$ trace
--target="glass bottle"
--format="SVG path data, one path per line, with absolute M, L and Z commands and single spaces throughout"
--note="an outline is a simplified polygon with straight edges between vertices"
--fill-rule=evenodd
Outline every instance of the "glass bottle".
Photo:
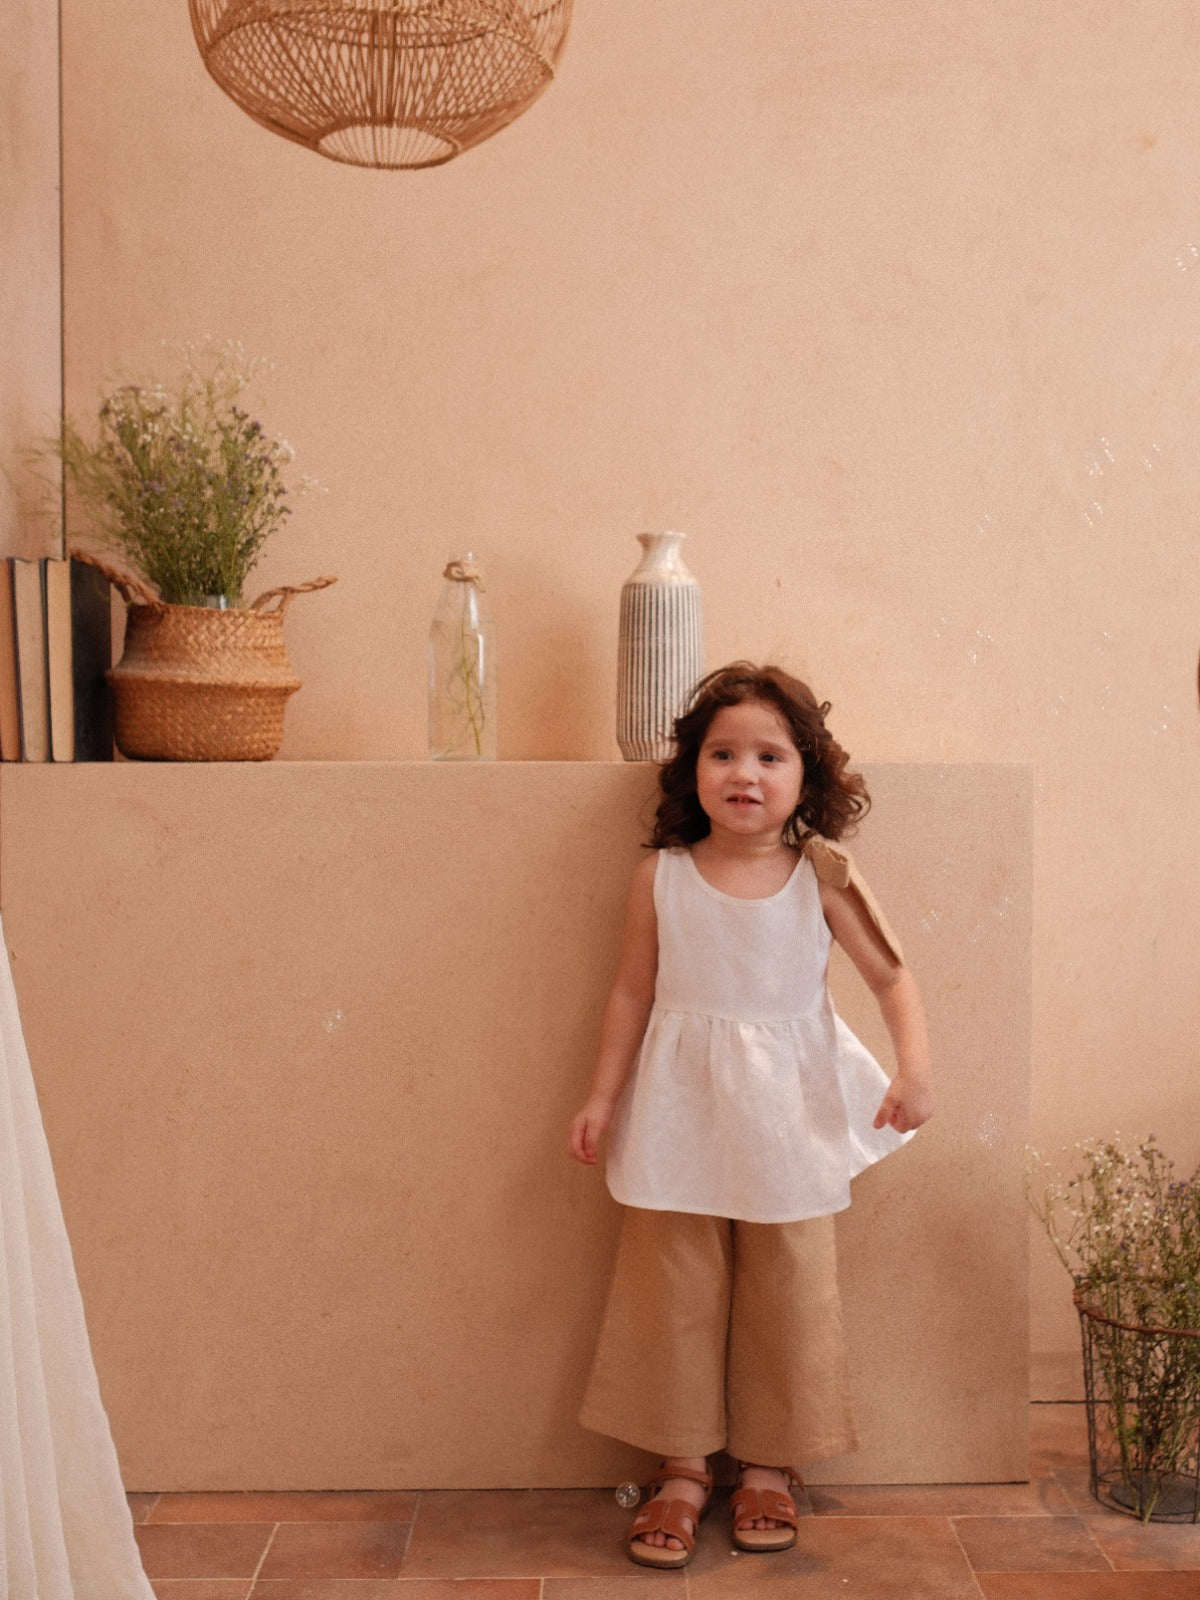
M 496 646 L 494 629 L 484 597 L 482 573 L 471 552 L 451 560 L 444 569 L 442 590 L 430 629 L 428 647 L 428 739 L 430 756 L 436 760 L 496 760 L 497 748 Z

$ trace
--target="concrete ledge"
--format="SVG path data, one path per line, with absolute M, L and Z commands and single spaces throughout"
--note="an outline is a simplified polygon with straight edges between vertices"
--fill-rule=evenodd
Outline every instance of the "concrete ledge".
M 616 1217 L 601 1180 L 566 1157 L 563 1129 L 584 1090 L 653 770 L 621 764 L 294 764 L 5 766 L 0 906 L 105 1396 L 129 1489 L 155 1490 L 602 1485 L 639 1472 L 637 1454 L 582 1432 L 573 1418 L 603 1297 Z M 842 1230 L 846 1302 L 859 1395 L 862 1451 L 823 1470 L 823 1481 L 982 1481 L 1024 1476 L 1027 1420 L 1027 1234 L 1018 1180 L 1029 1089 L 1030 784 L 1026 768 L 882 766 L 865 769 L 876 806 L 854 846 L 927 993 L 940 1078 L 941 1114 L 908 1148 L 861 1178 Z M 846 1019 L 888 1058 L 870 998 L 840 969 L 833 978 Z

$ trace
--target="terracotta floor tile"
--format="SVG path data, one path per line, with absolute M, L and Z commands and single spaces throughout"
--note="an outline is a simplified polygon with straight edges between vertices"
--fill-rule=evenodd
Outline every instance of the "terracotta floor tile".
M 758 1556 L 733 1552 L 725 1530 L 703 1530 L 702 1539 L 711 1531 L 722 1534 L 716 1541 L 703 1543 L 687 1574 L 689 1600 L 738 1600 L 761 1595 L 766 1600 L 914 1600 L 979 1600 L 979 1590 L 948 1519 L 927 1517 L 883 1518 L 817 1517 L 803 1524 L 796 1548 L 781 1554 Z
M 1074 1463 L 1064 1463 L 1053 1468 L 1053 1479 L 1065 1495 L 1076 1513 L 1084 1516 L 1097 1514 L 1102 1509 L 1091 1492 L 1089 1467 L 1085 1459 Z
M 134 1530 L 146 1574 L 151 1580 L 178 1578 L 253 1578 L 274 1531 L 273 1525 L 212 1525 L 195 1524 L 186 1526 L 139 1525 Z
M 252 1586 L 248 1580 L 194 1579 L 160 1579 L 154 1581 L 151 1586 L 158 1600 L 247 1600 Z
M 448 1579 L 408 1580 L 314 1580 L 262 1580 L 253 1587 L 252 1600 L 539 1600 L 541 1584 L 539 1579 L 489 1580 L 452 1580 Z
M 741 1600 L 744 1591 L 820 1600 L 1164 1600 L 1200 1600 L 1200 1528 L 1142 1524 L 1099 1508 L 1088 1487 L 1086 1421 L 1082 1405 L 1034 1406 L 1030 1484 L 819 1487 L 798 1503 L 803 1523 L 795 1551 L 761 1559 L 732 1551 L 724 1492 L 702 1528 L 697 1558 L 684 1573 L 651 1573 L 629 1564 L 623 1544 L 627 1518 L 606 1490 L 271 1493 L 128 1495 L 140 1549 L 159 1600 L 652 1600 L 651 1592 L 684 1600 Z
M 403 1577 L 591 1577 L 629 1575 L 631 1567 L 622 1545 L 628 1514 L 616 1507 L 610 1490 L 502 1490 L 481 1492 L 441 1491 L 422 1494 L 402 1572 Z
M 543 1584 L 543 1600 L 682 1600 L 688 1591 L 684 1573 L 640 1571 L 630 1562 L 628 1575 L 611 1577 L 546 1579 Z
M 246 1492 L 162 1493 L 146 1520 L 157 1523 L 218 1522 L 294 1523 L 323 1521 L 412 1522 L 418 1495 L 406 1492 L 336 1492 Z
M 373 1579 L 398 1577 L 410 1532 L 409 1523 L 327 1522 L 280 1524 L 260 1572 L 259 1579 Z
M 1145 1524 L 1116 1512 L 1099 1512 L 1085 1521 L 1095 1541 L 1117 1570 L 1134 1571 L 1184 1571 L 1200 1573 L 1200 1524 L 1177 1525 L 1156 1523 Z M 1200 1598 L 1200 1577 L 1196 1581 L 1196 1595 Z
M 1036 1482 L 994 1485 L 835 1486 L 810 1488 L 809 1495 L 814 1513 L 819 1516 L 968 1516 L 972 1515 L 1023 1516 L 1068 1514 L 1074 1509 L 1066 1494 L 1051 1477 Z
M 977 1579 L 984 1600 L 1196 1600 L 1197 1590 L 1195 1577 L 1189 1573 L 1171 1572 L 1153 1573 L 1095 1572 L 1021 1574 L 980 1574 Z
M 1108 1570 L 1109 1564 L 1082 1519 L 1072 1516 L 1047 1518 L 969 1516 L 954 1519 L 954 1527 L 974 1572 L 1056 1572 L 1076 1570 Z

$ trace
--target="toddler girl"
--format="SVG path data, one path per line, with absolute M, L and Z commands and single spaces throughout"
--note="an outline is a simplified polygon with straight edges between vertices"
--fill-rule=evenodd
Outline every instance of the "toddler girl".
M 628 1554 L 642 1566 L 681 1567 L 689 1561 L 712 1484 L 706 1457 L 723 1448 L 744 1464 L 733 1501 L 733 1543 L 744 1550 L 783 1550 L 796 1542 L 795 1465 L 854 1449 L 834 1255 L 833 1214 L 849 1205 L 851 1178 L 900 1144 L 931 1114 L 927 1036 L 919 992 L 894 937 L 846 853 L 834 844 L 869 808 L 867 790 L 824 725 L 827 712 L 807 686 L 778 669 L 738 662 L 703 678 L 675 726 L 676 754 L 663 766 L 652 849 L 632 876 L 619 969 L 605 1010 L 592 1091 L 570 1129 L 573 1154 L 589 1164 L 611 1123 L 607 1176 L 612 1195 L 625 1207 L 615 1270 L 581 1418 L 584 1426 L 662 1455 L 657 1495 L 638 1512 L 628 1535 Z M 842 946 L 881 1006 L 899 1068 L 893 1082 L 834 1012 L 825 985 L 831 938 Z

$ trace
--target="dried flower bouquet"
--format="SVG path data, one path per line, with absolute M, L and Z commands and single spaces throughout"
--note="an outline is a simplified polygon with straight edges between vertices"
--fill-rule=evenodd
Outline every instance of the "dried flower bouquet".
M 1173 1164 L 1151 1135 L 1132 1147 L 1117 1137 L 1077 1144 L 1068 1175 L 1055 1172 L 1041 1155 L 1031 1154 L 1027 1175 L 1028 1201 L 1073 1280 L 1083 1333 L 1093 1493 L 1111 1506 L 1144 1519 L 1200 1521 L 1200 1170 L 1188 1180 L 1176 1179 Z
M 295 454 L 285 440 L 270 437 L 238 400 L 263 363 L 248 363 L 239 345 L 207 343 L 187 351 L 184 374 L 174 391 L 159 384 L 124 383 L 105 394 L 99 408 L 99 436 L 93 444 L 67 419 L 57 448 L 76 500 L 89 514 L 98 543 L 118 549 L 167 602 L 195 605 L 220 594 L 235 606 L 264 543 L 290 513 L 283 471 Z

